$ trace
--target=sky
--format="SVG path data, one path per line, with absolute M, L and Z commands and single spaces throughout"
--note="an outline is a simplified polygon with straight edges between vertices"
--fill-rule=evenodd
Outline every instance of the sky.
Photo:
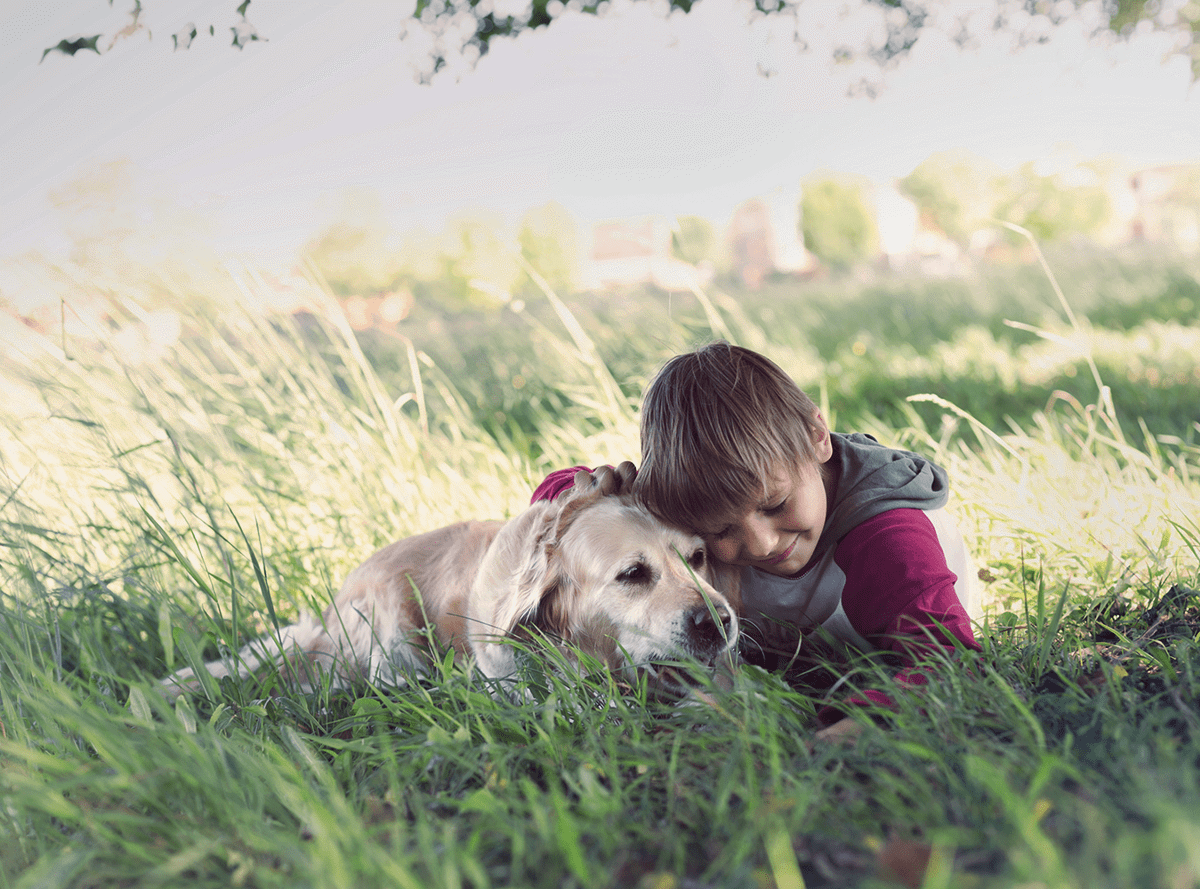
M 1031 159 L 1046 165 L 1113 154 L 1139 167 L 1200 160 L 1200 89 L 1193 85 L 1186 59 L 1168 54 L 1170 37 L 1142 33 L 1126 41 L 1088 42 L 1086 18 L 1057 28 L 1046 43 L 1014 51 L 1011 34 L 981 27 L 963 50 L 936 28 L 926 29 L 910 57 L 884 72 L 869 64 L 834 65 L 832 46 L 873 32 L 879 14 L 843 0 L 804 0 L 798 22 L 783 16 L 753 23 L 737 0 L 700 0 L 689 15 L 666 15 L 652 3 L 617 0 L 604 18 L 565 12 L 551 27 L 495 44 L 482 60 L 421 86 L 413 75 L 421 34 L 399 39 L 408 17 L 404 0 L 254 0 L 246 14 L 264 39 L 239 50 L 228 45 L 235 3 L 144 0 L 149 28 L 120 41 L 104 54 L 40 55 L 64 36 L 116 31 L 126 19 L 116 0 L 4 0 L 0 22 L 0 258 L 34 247 L 50 252 L 63 249 L 62 220 L 47 195 L 105 161 L 129 159 L 153 187 L 217 220 L 211 235 L 221 250 L 284 261 L 335 214 L 347 189 L 376 191 L 391 226 L 437 229 L 450 214 L 469 208 L 493 210 L 514 221 L 529 208 L 557 199 L 584 220 L 652 213 L 703 215 L 722 223 L 740 200 L 782 189 L 798 192 L 801 178 L 821 169 L 858 174 L 882 184 L 905 175 L 932 152 L 963 148 L 1011 168 Z M 946 20 L 990 21 L 993 0 L 946 0 Z M 173 51 L 170 34 L 192 20 L 202 31 L 188 51 Z M 849 93 L 864 75 L 876 86 L 874 98 Z M 801 52 L 792 36 L 798 25 L 809 47 Z

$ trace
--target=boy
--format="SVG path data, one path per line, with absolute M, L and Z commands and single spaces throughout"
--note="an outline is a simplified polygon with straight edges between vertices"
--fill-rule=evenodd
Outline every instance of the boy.
M 663 522 L 699 533 L 713 558 L 740 570 L 741 612 L 750 633 L 765 651 L 792 652 L 799 648 L 801 634 L 822 626 L 833 637 L 862 651 L 883 650 L 898 653 L 906 670 L 897 679 L 916 685 L 925 684 L 925 675 L 909 668 L 932 646 L 978 648 L 970 621 L 981 613 L 972 579 L 974 572 L 960 533 L 943 509 L 949 493 L 946 471 L 917 454 L 883 447 L 868 435 L 832 433 L 813 401 L 772 361 L 750 350 L 720 342 L 671 359 L 655 377 L 644 395 L 641 423 L 642 464 L 633 483 L 634 492 Z M 553 497 L 569 486 L 574 470 L 555 472 L 538 487 L 533 499 Z M 868 701 L 888 706 L 886 694 L 869 690 Z M 818 715 L 827 724 L 842 714 L 833 707 Z

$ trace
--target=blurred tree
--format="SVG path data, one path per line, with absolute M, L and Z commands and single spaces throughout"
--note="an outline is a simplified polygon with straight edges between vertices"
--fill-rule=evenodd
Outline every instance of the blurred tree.
M 1111 215 L 1113 205 L 1103 184 L 1087 167 L 1076 167 L 1069 175 L 1059 174 L 1044 175 L 1038 173 L 1033 163 L 1027 163 L 1006 179 L 1003 185 L 1004 190 L 995 209 L 995 218 L 1021 225 L 1042 241 L 1051 241 L 1070 234 L 1096 235 Z
M 341 296 L 362 295 L 393 289 L 403 278 L 397 259 L 389 255 L 386 245 L 386 232 L 372 226 L 345 221 L 332 223 L 306 245 L 305 251 L 334 293 Z
M 873 257 L 877 249 L 878 233 L 864 193 L 864 187 L 856 183 L 829 177 L 809 179 L 804 182 L 801 201 L 801 215 L 804 243 L 808 250 L 825 264 L 833 268 L 844 269 Z
M 876 12 L 876 27 L 862 29 L 860 47 L 838 45 L 834 52 L 839 63 L 860 57 L 884 63 L 909 51 L 926 28 L 940 28 L 962 47 L 973 40 L 972 29 L 990 28 L 1012 32 L 1018 44 L 1044 41 L 1048 28 L 1073 18 L 1094 29 L 1125 35 L 1142 22 L 1155 29 L 1175 31 L 1179 36 L 1174 51 L 1189 56 L 1194 73 L 1200 74 L 1200 3 L 1156 0 L 1064 0 L 1058 3 L 1036 3 L 1031 0 L 995 0 L 994 8 L 959 10 L 937 0 L 859 0 L 864 9 Z M 492 39 L 514 37 L 525 31 L 547 26 L 566 10 L 601 16 L 612 6 L 608 0 L 414 0 L 407 24 L 401 25 L 400 39 L 419 34 L 428 48 L 428 58 L 417 74 L 425 83 L 454 60 L 471 65 L 488 52 Z M 232 35 L 231 45 L 240 49 L 261 37 L 246 15 L 252 0 L 208 0 L 207 6 L 226 21 L 219 29 L 213 23 L 199 27 L 175 11 L 165 16 L 158 30 L 171 34 L 174 49 L 187 49 L 200 33 Z M 135 0 L 128 23 L 112 34 L 107 47 L 139 30 L 152 31 L 141 16 L 168 6 L 164 0 L 150 0 L 149 6 Z M 745 5 L 749 16 L 795 16 L 807 0 L 756 0 Z M 67 38 L 43 51 L 73 55 L 83 48 L 99 52 L 97 45 L 104 34 Z M 642 0 L 654 3 L 666 13 L 689 13 L 695 0 Z M 797 22 L 796 46 L 805 48 L 808 39 Z M 185 14 L 196 15 L 194 7 Z
M 949 151 L 932 154 L 898 183 L 899 189 L 914 201 L 924 218 L 961 246 L 967 246 L 972 232 L 987 225 L 994 215 L 1003 173 L 998 165 L 965 151 Z
M 383 202 L 375 191 L 363 188 L 344 190 L 339 194 L 331 223 L 307 243 L 305 251 L 332 291 L 339 296 L 368 295 L 389 291 L 411 282 L 412 277 L 404 267 L 402 254 L 396 245 L 396 239 L 387 221 Z
M 576 222 L 567 209 L 554 201 L 527 211 L 521 222 L 518 237 L 518 241 L 522 255 L 556 293 L 563 296 L 573 291 L 578 281 L 579 269 L 579 242 Z
M 716 265 L 719 260 L 720 242 L 715 228 L 709 220 L 698 216 L 681 216 L 676 219 L 676 227 L 672 233 L 672 254 L 676 258 L 693 265 L 706 261 Z
M 145 216 L 144 202 L 137 194 L 134 165 L 128 159 L 122 159 L 96 165 L 79 177 L 49 192 L 50 203 L 62 213 L 64 231 L 71 243 L 70 260 L 83 268 L 123 266 L 127 264 L 126 253 L 127 243 L 138 229 L 138 216 Z
M 515 254 L 515 246 L 500 217 L 486 212 L 458 214 L 448 225 L 439 259 L 440 271 L 435 288 L 443 305 L 449 309 L 495 307 L 507 301 L 523 273 Z
M 387 222 L 382 201 L 373 190 L 353 189 L 341 193 L 333 221 L 306 245 L 305 251 L 334 293 L 340 296 L 367 295 L 390 290 L 407 281 L 399 251 L 390 242 L 394 241 Z
M 334 221 L 308 242 L 306 252 L 333 292 L 340 296 L 369 296 L 396 290 L 410 290 L 421 300 L 454 311 L 469 308 L 493 307 L 505 301 L 521 274 L 509 233 L 499 217 L 488 213 L 465 213 L 452 218 L 442 232 L 433 234 L 415 230 L 400 236 L 389 227 L 381 200 L 374 191 L 355 189 L 344 193 Z
M 145 309 L 177 305 L 182 297 L 209 300 L 213 291 L 209 284 L 221 267 L 213 243 L 213 221 L 186 205 L 169 185 L 157 182 L 127 159 L 96 164 L 75 179 L 51 191 L 49 197 L 61 220 L 62 230 L 70 246 L 68 261 L 98 289 L 130 296 Z

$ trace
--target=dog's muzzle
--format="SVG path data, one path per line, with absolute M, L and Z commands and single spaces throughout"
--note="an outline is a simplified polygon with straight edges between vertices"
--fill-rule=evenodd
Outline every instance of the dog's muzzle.
M 717 656 L 728 650 L 732 650 L 736 643 L 738 634 L 737 621 L 730 609 L 722 603 L 702 602 L 688 611 L 683 617 L 684 646 L 688 653 L 703 662 L 711 663 Z

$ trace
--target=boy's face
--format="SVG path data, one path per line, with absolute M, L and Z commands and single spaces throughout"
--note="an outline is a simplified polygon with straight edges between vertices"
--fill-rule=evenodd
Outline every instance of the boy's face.
M 750 565 L 767 573 L 782 576 L 792 576 L 803 570 L 811 559 L 825 523 L 828 499 L 825 480 L 817 465 L 809 464 L 797 474 L 779 470 L 769 479 L 763 498 L 699 531 L 712 556 L 724 563 L 739 566 Z M 819 463 L 827 462 L 833 453 L 827 430 L 817 446 Z

